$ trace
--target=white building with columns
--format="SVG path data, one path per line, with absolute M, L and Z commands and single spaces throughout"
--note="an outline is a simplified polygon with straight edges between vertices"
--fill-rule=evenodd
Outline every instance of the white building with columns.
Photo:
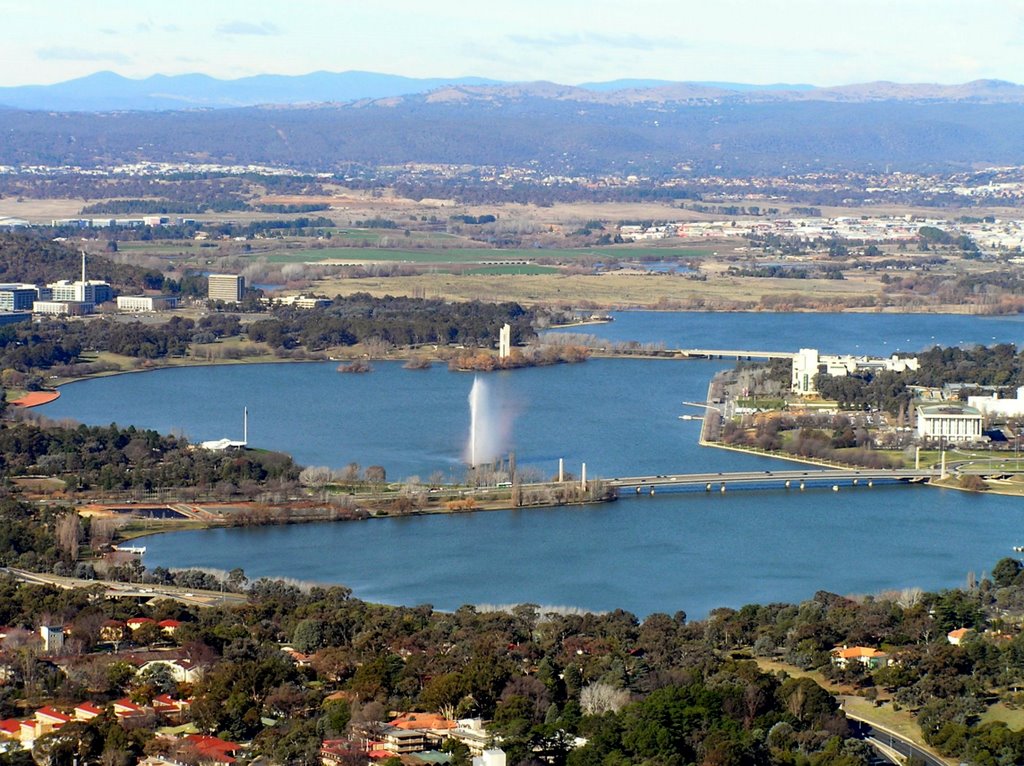
M 952 403 L 921 404 L 916 408 L 917 416 L 917 433 L 919 438 L 952 443 L 962 443 L 980 441 L 982 437 L 983 417 L 979 409 L 966 405 Z

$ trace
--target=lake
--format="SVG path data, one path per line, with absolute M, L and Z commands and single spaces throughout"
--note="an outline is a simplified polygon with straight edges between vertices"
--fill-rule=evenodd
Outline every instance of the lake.
M 961 586 L 969 570 L 981 574 L 1023 540 L 1024 503 L 1014 498 L 987 497 L 916 487 L 863 487 L 834 493 L 822 490 L 667 494 L 597 506 L 412 518 L 337 524 L 175 533 L 148 539 L 147 566 L 243 567 L 250 576 L 269 575 L 347 584 L 362 598 L 392 603 L 429 603 L 448 610 L 463 604 L 529 602 L 596 609 L 625 608 L 640 614 L 681 609 L 698 618 L 717 606 L 808 598 L 818 589 L 858 594 L 911 586 L 933 588 Z M 330 362 L 174 369 L 84 381 L 62 388 L 62 397 L 41 413 L 95 424 L 118 423 L 186 433 L 192 441 L 241 436 L 243 407 L 249 407 L 249 444 L 287 451 L 304 465 L 382 464 L 392 479 L 413 475 L 456 479 L 464 475 L 472 376 L 436 366 L 426 371 L 403 370 L 399 363 L 377 363 L 368 375 L 339 374 Z M 710 376 L 732 362 L 600 359 L 581 364 L 484 374 L 492 405 L 487 417 L 505 436 L 503 449 L 515 449 L 519 465 L 553 476 L 560 456 L 574 474 L 585 460 L 589 476 L 776 468 L 781 461 L 697 447 L 698 421 L 679 421 L 684 401 L 703 401 Z M 664 343 L 669 346 L 790 350 L 812 345 L 831 352 L 878 353 L 964 343 L 1019 342 L 1024 331 L 1020 318 L 869 314 L 728 314 L 618 313 L 614 322 L 581 329 L 609 339 Z

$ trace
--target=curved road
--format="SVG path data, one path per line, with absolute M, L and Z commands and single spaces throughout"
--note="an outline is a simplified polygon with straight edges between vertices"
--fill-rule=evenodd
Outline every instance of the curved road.
M 906 739 L 900 735 L 888 729 L 847 712 L 846 716 L 854 725 L 858 735 L 864 739 L 877 741 L 882 747 L 896 752 L 906 757 L 913 757 L 930 766 L 948 766 L 957 762 L 945 759 L 928 750 Z

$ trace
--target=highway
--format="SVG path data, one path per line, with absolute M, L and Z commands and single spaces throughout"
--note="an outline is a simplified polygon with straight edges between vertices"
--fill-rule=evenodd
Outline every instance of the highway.
M 885 483 L 900 482 L 904 483 L 921 482 L 938 477 L 939 472 L 933 469 L 909 470 L 877 469 L 819 469 L 809 468 L 805 470 L 757 471 L 680 474 L 617 477 L 605 481 L 608 485 L 622 489 L 634 488 L 642 492 L 646 489 L 689 489 L 698 488 L 720 490 L 722 486 L 751 487 L 777 486 L 799 488 L 801 483 L 805 486 L 826 486 L 847 487 L 868 485 L 878 482 Z
M 882 752 L 894 751 L 905 758 L 912 757 L 929 766 L 949 766 L 957 761 L 944 759 L 934 753 L 906 739 L 897 733 L 879 725 L 853 715 L 847 712 L 846 716 L 855 726 L 858 736 L 873 744 L 877 744 Z

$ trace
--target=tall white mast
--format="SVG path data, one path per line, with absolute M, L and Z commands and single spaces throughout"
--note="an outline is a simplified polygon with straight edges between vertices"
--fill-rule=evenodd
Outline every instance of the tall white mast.
M 248 412 L 247 407 L 244 407 L 243 414 L 243 444 L 247 445 L 248 437 Z

